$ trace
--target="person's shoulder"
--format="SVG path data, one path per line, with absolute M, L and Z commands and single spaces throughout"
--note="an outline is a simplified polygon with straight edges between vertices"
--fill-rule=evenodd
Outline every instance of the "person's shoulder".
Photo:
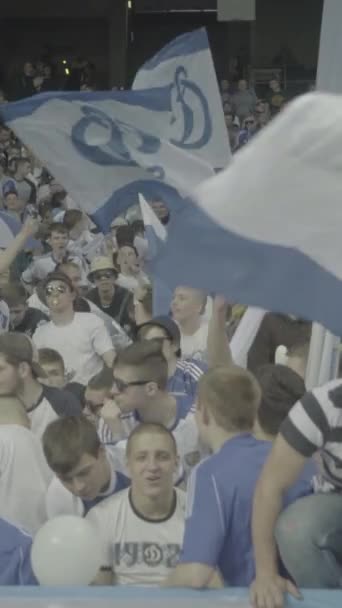
M 109 496 L 105 498 L 90 510 L 89 513 L 102 519 L 106 515 L 114 518 L 123 505 L 129 505 L 129 501 L 128 497 L 129 491 L 129 487 Z
M 20 546 L 31 546 L 32 538 L 27 532 L 1 517 L 0 518 L 1 549 L 4 552 L 15 549 Z
M 183 372 L 184 375 L 188 375 L 196 379 L 200 377 L 205 372 L 208 370 L 208 365 L 204 361 L 198 360 L 191 358 L 185 359 L 179 359 L 177 362 L 176 368 Z
M 183 512 L 185 513 L 186 507 L 187 495 L 185 491 L 179 488 L 175 488 L 176 495 L 177 499 L 177 509 L 179 509 Z
M 51 259 L 51 252 L 47 252 L 35 257 L 32 262 L 32 264 L 45 264 L 43 263 Z
M 44 312 L 39 309 L 32 307 L 29 306 L 26 313 L 26 317 L 28 321 L 37 322 L 37 323 L 44 322 L 41 324 L 45 324 L 45 322 L 49 322 L 49 318 Z
M 179 417 L 186 419 L 190 412 L 194 413 L 195 411 L 194 401 L 194 397 L 183 391 L 179 392 L 175 392 L 171 393 L 176 400 L 180 413 Z
M 342 414 L 342 379 L 339 378 L 331 381 L 319 387 L 313 389 L 312 391 L 305 394 L 301 401 L 304 403 L 314 399 L 319 403 L 323 410 L 327 408 L 333 408 L 338 410 Z
M 133 298 L 133 295 L 131 291 L 125 287 L 118 284 L 115 289 L 115 293 L 114 297 L 121 300 L 122 302 L 126 300 L 129 300 Z
M 96 297 L 98 293 L 96 288 L 95 287 L 86 292 L 86 299 L 91 299 L 96 298 Z
M 100 326 L 104 325 L 104 323 L 102 319 L 97 315 L 93 312 L 76 312 L 74 316 L 74 320 L 76 321 L 78 325 L 86 326 L 89 328 L 96 326 Z
M 47 319 L 46 322 L 39 323 L 34 332 L 32 337 L 33 341 L 37 338 L 44 336 L 47 333 L 54 329 L 55 329 L 55 327 L 51 320 Z
M 44 385 L 43 390 L 43 395 L 45 399 L 49 402 L 52 407 L 59 416 L 65 416 L 80 415 L 82 410 L 81 405 L 79 401 L 74 394 L 65 389 L 61 389 Z

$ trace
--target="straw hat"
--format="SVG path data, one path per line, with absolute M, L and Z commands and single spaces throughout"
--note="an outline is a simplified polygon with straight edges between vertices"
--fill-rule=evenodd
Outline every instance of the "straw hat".
M 110 258 L 103 256 L 98 256 L 100 257 L 95 257 L 92 261 L 90 267 L 90 271 L 88 275 L 88 278 L 91 282 L 93 279 L 93 277 L 96 272 L 109 270 L 113 272 L 115 274 L 117 274 L 117 271 L 114 266 L 113 262 Z

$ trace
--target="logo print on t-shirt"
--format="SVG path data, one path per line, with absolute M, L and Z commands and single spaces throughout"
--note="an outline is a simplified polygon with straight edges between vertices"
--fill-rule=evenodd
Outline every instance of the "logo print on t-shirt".
M 143 560 L 146 565 L 151 566 L 157 566 L 162 562 L 163 558 L 163 552 L 161 548 L 158 544 L 152 543 L 143 543 Z

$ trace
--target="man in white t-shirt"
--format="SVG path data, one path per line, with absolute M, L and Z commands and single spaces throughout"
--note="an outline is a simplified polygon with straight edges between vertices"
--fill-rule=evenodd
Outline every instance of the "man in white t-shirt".
M 208 333 L 209 327 L 208 322 L 204 321 L 203 316 L 206 306 L 207 298 L 205 293 L 195 289 L 180 286 L 175 289 L 171 305 L 171 310 L 173 318 L 179 326 L 181 334 L 181 343 L 180 343 L 182 358 L 187 359 L 191 358 L 196 360 L 207 361 L 207 351 Z
M 46 429 L 42 438 L 43 448 L 47 463 L 55 475 L 46 494 L 46 508 L 48 518 L 69 514 L 83 517 L 93 507 L 105 498 L 129 486 L 129 479 L 120 472 L 120 462 L 115 456 L 114 451 L 108 452 L 105 447 L 100 441 L 95 427 L 90 420 L 83 416 L 76 417 L 72 416 L 53 421 Z
M 56 418 L 71 415 L 80 415 L 81 407 L 77 398 L 68 391 L 44 385 L 38 381 L 38 378 L 44 378 L 45 374 L 38 362 L 38 355 L 30 338 L 23 334 L 12 332 L 0 334 L 0 395 L 14 395 L 18 397 L 24 406 L 29 418 L 32 432 L 39 437 L 41 437 L 47 425 Z
M 33 536 L 47 519 L 45 504 L 45 495 L 52 477 L 52 474 L 45 460 L 40 441 L 31 431 L 29 418 L 22 404 L 17 397 L 5 396 L 0 396 L 0 517 L 6 519 L 15 525 L 23 528 Z
M 95 583 L 102 584 L 157 586 L 162 583 L 177 564 L 183 539 L 185 508 L 185 493 L 173 487 L 173 477 L 177 468 L 178 460 L 176 444 L 172 433 L 160 425 L 149 423 L 138 426 L 131 435 L 127 444 L 127 461 L 132 483 L 131 487 L 104 501 L 89 512 L 87 519 L 95 528 L 102 544 L 102 566 Z
M 78 313 L 74 311 L 73 304 L 75 293 L 70 279 L 62 273 L 55 273 L 49 274 L 44 285 L 46 301 L 49 308 L 51 321 L 38 328 L 32 337 L 37 348 L 54 348 L 63 358 L 68 375 L 75 382 L 86 385 L 89 379 L 101 370 L 104 364 L 111 368 L 115 355 L 111 339 L 106 329 L 103 321 L 92 313 Z

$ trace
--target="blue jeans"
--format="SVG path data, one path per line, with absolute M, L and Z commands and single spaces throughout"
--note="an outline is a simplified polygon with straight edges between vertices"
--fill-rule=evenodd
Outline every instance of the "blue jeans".
M 277 523 L 275 534 L 279 552 L 284 566 L 299 588 L 337 588 L 342 587 L 342 494 L 313 494 L 295 502 L 282 513 Z

